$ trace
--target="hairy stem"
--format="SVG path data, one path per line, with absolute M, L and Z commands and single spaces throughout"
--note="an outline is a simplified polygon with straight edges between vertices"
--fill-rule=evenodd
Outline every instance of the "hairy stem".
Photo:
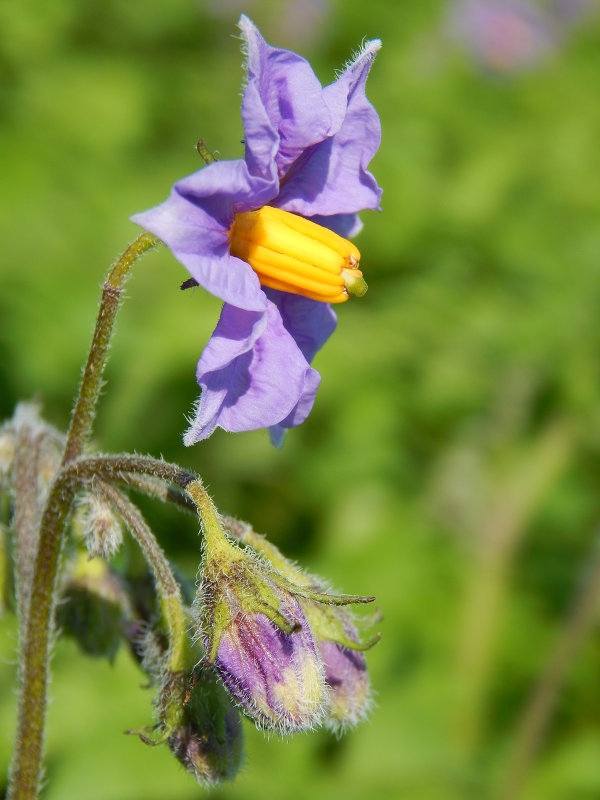
M 116 316 L 120 305 L 126 280 L 135 261 L 148 250 L 156 246 L 160 241 L 154 236 L 146 232 L 139 235 L 116 261 L 104 283 L 97 320 L 75 407 L 72 416 L 62 463 L 66 464 L 81 454 L 91 431 L 97 403 L 102 384 L 102 377 L 107 359 L 108 350 Z
M 185 617 L 180 588 L 171 570 L 168 560 L 142 515 L 135 505 L 119 490 L 103 482 L 95 481 L 94 486 L 95 490 L 121 517 L 132 535 L 138 543 L 154 575 L 160 600 L 161 610 L 168 629 L 169 647 L 166 660 L 160 711 L 162 728 L 161 740 L 168 737 L 180 719 L 183 712 L 185 691 L 185 680 L 184 673 L 187 663 L 187 642 Z
M 8 796 L 10 800 L 31 800 L 36 797 L 40 781 L 50 646 L 59 560 L 64 530 L 76 487 L 82 483 L 111 482 L 125 482 L 128 472 L 158 477 L 184 488 L 195 477 L 175 465 L 148 457 L 120 456 L 80 458 L 62 467 L 51 488 L 41 521 L 39 545 L 34 570 L 28 621 L 23 647 L 22 682 L 23 689 L 18 715 L 15 756 L 13 762 Z M 173 615 L 172 600 L 167 600 L 165 612 Z M 178 660 L 181 652 L 175 651 L 172 655 L 174 665 Z M 166 572 L 161 571 L 161 576 L 167 580 Z M 180 592 L 175 582 L 175 593 Z M 179 595 L 170 593 L 171 598 Z
M 124 476 L 124 481 L 125 485 L 148 496 L 170 504 L 174 505 L 183 511 L 197 515 L 197 510 L 195 505 L 189 496 L 179 489 L 167 484 L 162 480 L 153 477 L 131 473 Z
M 222 529 L 218 512 L 214 504 L 199 479 L 195 479 L 185 486 L 186 493 L 191 499 L 196 507 L 198 515 L 200 519 L 204 536 L 206 542 L 216 543 L 227 541 Z
M 33 800 L 38 794 L 42 771 L 42 758 L 51 636 L 52 632 L 58 567 L 64 530 L 73 497 L 73 489 L 68 480 L 59 475 L 51 488 L 41 521 L 39 541 L 32 582 L 28 617 L 22 649 L 21 680 L 21 694 L 18 712 L 15 753 L 12 764 L 8 796 L 9 800 Z
M 108 455 L 81 457 L 63 468 L 63 473 L 67 479 L 85 482 L 95 478 L 112 483 L 120 483 L 131 486 L 133 476 L 139 475 L 146 476 L 151 480 L 158 479 L 183 488 L 196 479 L 195 475 L 174 464 L 148 456 L 124 455 Z
M 17 606 L 20 636 L 22 640 L 27 620 L 35 556 L 37 550 L 41 510 L 39 501 L 38 480 L 38 467 L 41 442 L 45 434 L 39 425 L 22 424 L 17 428 L 15 453 L 13 469 L 14 503 L 13 527 L 15 536 L 15 571 Z
M 28 619 L 22 645 L 21 683 L 15 749 L 11 771 L 8 796 L 10 800 L 33 800 L 38 794 L 42 771 L 42 759 L 50 649 L 59 561 L 64 531 L 73 497 L 73 486 L 69 475 L 59 474 L 50 490 L 40 524 L 38 551 L 32 576 Z M 92 341 L 67 437 L 62 463 L 66 466 L 80 455 L 90 434 L 100 389 L 113 327 L 122 296 L 124 284 L 132 266 L 139 257 L 158 243 L 158 238 L 144 232 L 128 247 L 112 268 L 104 284 L 98 315 Z

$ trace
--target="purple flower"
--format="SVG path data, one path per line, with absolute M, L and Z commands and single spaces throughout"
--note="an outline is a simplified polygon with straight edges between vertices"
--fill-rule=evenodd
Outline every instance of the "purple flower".
M 379 117 L 365 96 L 365 83 L 373 59 L 380 46 L 379 40 L 368 42 L 332 85 L 322 87 L 307 61 L 292 52 L 269 46 L 249 19 L 242 15 L 240 23 L 247 60 L 247 80 L 242 102 L 245 145 L 245 159 L 215 162 L 176 183 L 166 202 L 132 219 L 164 241 L 198 284 L 224 301 L 220 320 L 197 365 L 197 379 L 202 391 L 184 441 L 188 446 L 210 435 L 217 426 L 232 432 L 270 427 L 274 443 L 280 443 L 285 429 L 302 423 L 311 409 L 321 376 L 309 364 L 335 328 L 336 317 L 329 304 L 367 290 L 358 267 L 359 251 L 331 230 L 347 236 L 359 230 L 358 210 L 379 208 L 381 191 L 367 168 L 380 143 Z

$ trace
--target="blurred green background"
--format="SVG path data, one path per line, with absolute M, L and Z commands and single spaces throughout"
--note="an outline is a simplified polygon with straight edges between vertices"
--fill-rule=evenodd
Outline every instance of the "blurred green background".
M 180 437 L 196 394 L 195 363 L 217 319 L 219 305 L 200 291 L 178 291 L 187 274 L 166 250 L 150 255 L 137 267 L 121 314 L 95 432 L 102 449 L 147 451 L 198 470 L 222 510 L 253 522 L 287 553 L 346 592 L 374 593 L 384 616 L 382 641 L 368 656 L 378 703 L 369 722 L 339 741 L 325 733 L 269 740 L 246 723 L 246 764 L 236 782 L 211 791 L 214 798 L 346 798 L 586 800 L 600 797 L 600 653 L 596 625 L 599 577 L 600 369 L 600 194 L 599 20 L 580 2 L 541 3 L 538 17 L 516 12 L 485 27 L 472 3 L 296 0 L 279 1 L 22 0 L 0 4 L 0 145 L 3 190 L 0 199 L 0 413 L 8 417 L 18 399 L 40 397 L 47 419 L 64 430 L 92 328 L 100 283 L 111 260 L 137 233 L 128 216 L 162 201 L 176 179 L 201 167 L 194 145 L 200 135 L 222 159 L 241 156 L 240 59 L 235 23 L 242 10 L 251 15 L 269 41 L 305 54 L 325 84 L 366 36 L 385 42 L 368 82 L 368 93 L 382 117 L 383 144 L 371 167 L 384 189 L 383 214 L 366 213 L 359 241 L 370 294 L 339 309 L 339 330 L 315 360 L 323 378 L 313 413 L 303 426 L 289 433 L 281 451 L 271 448 L 265 431 L 232 436 L 219 431 L 206 443 L 184 450 Z M 150 721 L 151 692 L 140 687 L 144 680 L 123 647 L 113 665 L 81 656 L 71 641 L 60 641 L 55 652 L 47 744 L 47 800 L 154 800 L 202 797 L 204 793 L 164 748 L 149 749 L 121 731 Z M 200 544 L 193 520 L 145 503 L 161 541 L 182 571 L 194 575 Z M 0 775 L 5 773 L 13 746 L 15 622 L 7 616 L 0 622 L 4 656 L 0 664 Z

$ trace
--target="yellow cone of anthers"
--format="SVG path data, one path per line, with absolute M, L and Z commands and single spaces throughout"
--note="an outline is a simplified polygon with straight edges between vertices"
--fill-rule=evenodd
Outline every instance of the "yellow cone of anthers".
M 230 254 L 247 261 L 257 274 L 263 286 L 305 296 L 311 299 L 331 303 L 345 302 L 351 296 L 361 297 L 367 292 L 367 285 L 359 269 L 360 253 L 352 243 L 330 230 L 307 219 L 274 207 L 266 206 L 258 210 L 237 214 L 230 231 Z

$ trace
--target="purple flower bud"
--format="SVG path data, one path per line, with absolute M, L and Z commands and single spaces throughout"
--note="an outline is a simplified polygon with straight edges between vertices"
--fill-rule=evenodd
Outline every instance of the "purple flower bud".
M 295 592 L 304 615 L 310 625 L 325 672 L 325 681 L 329 689 L 328 705 L 322 722 L 336 733 L 355 725 L 366 717 L 371 704 L 371 695 L 366 660 L 362 652 L 377 642 L 378 636 L 363 645 L 354 623 L 352 615 L 345 605 L 337 605 L 342 600 L 362 601 L 373 598 L 345 598 L 328 593 L 328 587 L 322 579 L 306 574 L 295 564 L 284 557 L 279 550 L 262 536 L 254 532 L 249 526 L 234 520 L 228 520 L 228 529 L 237 537 L 262 555 L 289 583 L 290 589 L 295 586 Z
M 318 649 L 324 664 L 326 682 L 330 689 L 330 703 L 324 724 L 335 732 L 341 732 L 347 727 L 352 727 L 366 718 L 371 704 L 371 694 L 366 662 L 364 654 L 344 647 L 335 642 L 327 640 L 318 640 Z
M 327 698 L 323 669 L 310 626 L 302 609 L 285 579 L 252 551 L 240 547 L 227 537 L 212 504 L 207 501 L 201 511 L 204 533 L 204 554 L 202 566 L 202 583 L 194 606 L 205 650 L 205 663 L 214 665 L 225 685 L 246 714 L 260 726 L 284 733 L 311 728 L 320 721 Z
M 221 637 L 215 664 L 226 686 L 245 711 L 259 725 L 285 732 L 291 732 L 310 728 L 320 721 L 325 697 L 322 665 L 309 627 L 298 601 L 282 592 L 280 596 L 279 610 L 299 628 L 290 634 L 282 630 L 264 614 L 247 614 L 239 611 Z

